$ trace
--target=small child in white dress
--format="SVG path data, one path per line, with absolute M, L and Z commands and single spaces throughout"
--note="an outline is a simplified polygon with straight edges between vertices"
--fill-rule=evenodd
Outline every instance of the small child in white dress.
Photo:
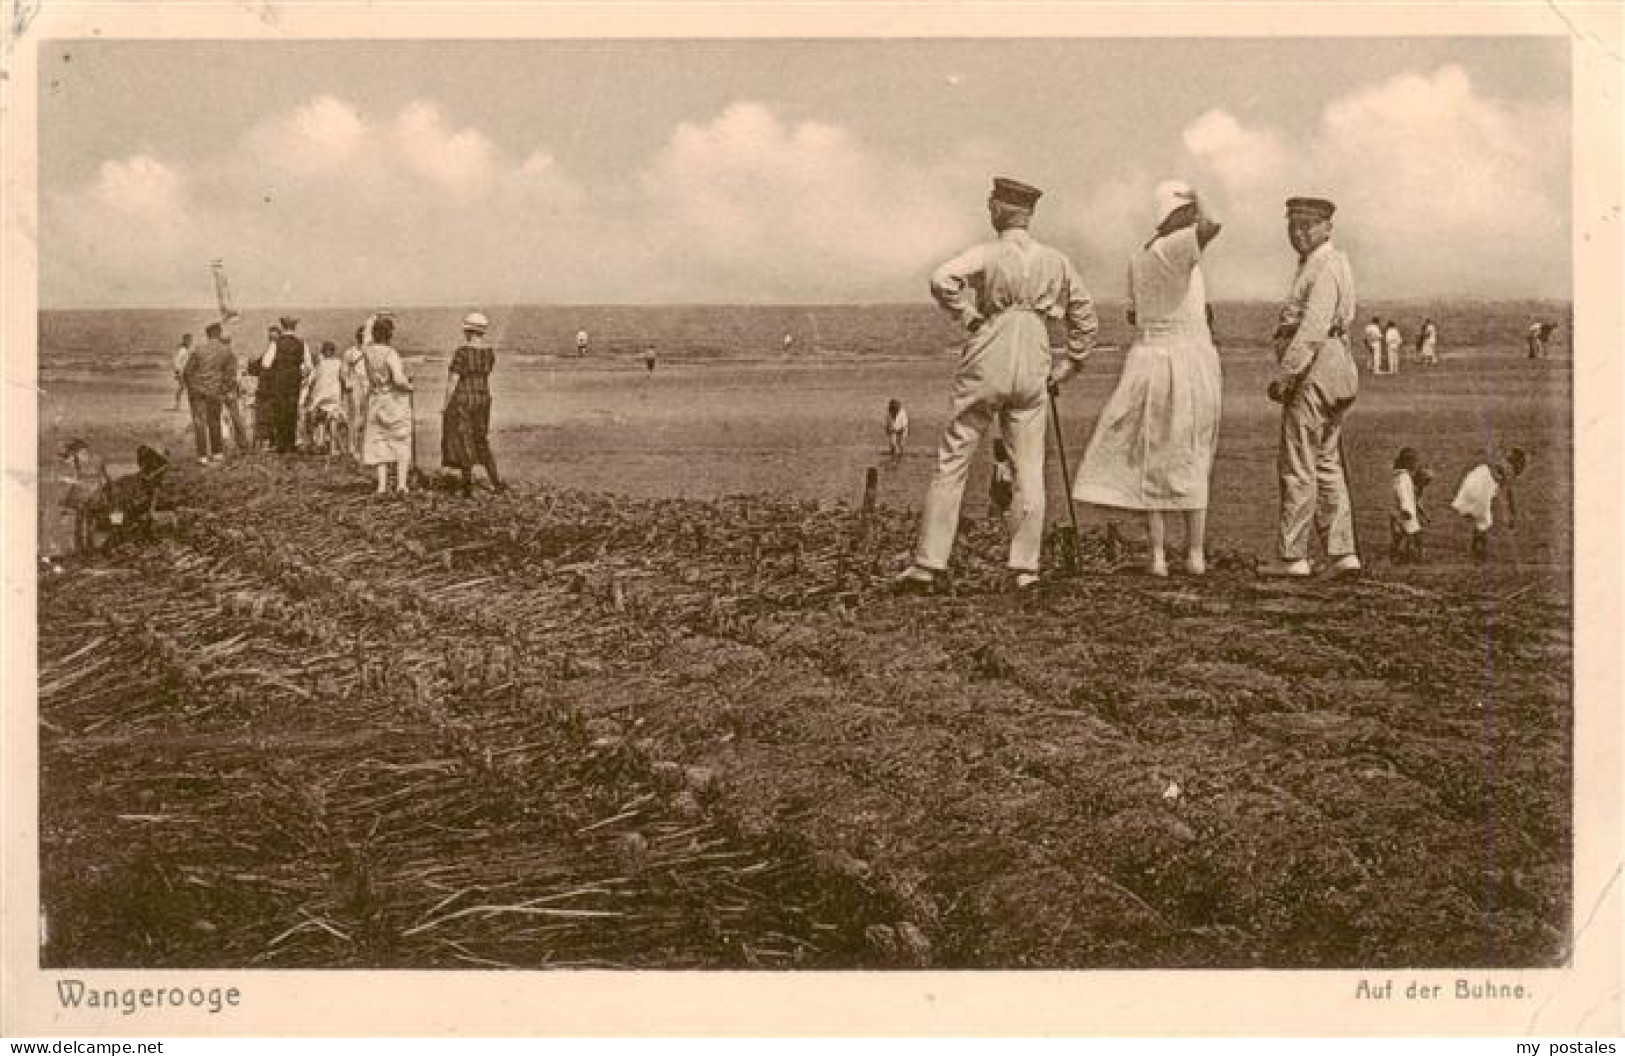
M 900 400 L 893 398 L 888 404 L 885 428 L 890 456 L 899 460 L 903 454 L 903 448 L 909 429 L 909 420 L 908 415 Z
M 1506 527 L 1516 531 L 1516 504 L 1511 484 L 1526 469 L 1527 457 L 1522 448 L 1512 448 L 1505 459 L 1493 464 L 1479 464 L 1465 476 L 1452 503 L 1452 510 L 1472 523 L 1471 556 L 1476 563 L 1487 561 L 1489 533 L 1494 523 L 1494 507 L 1497 499 L 1504 493 L 1507 507 Z
M 1392 488 L 1392 504 L 1389 512 L 1390 534 L 1390 559 L 1394 565 L 1412 564 L 1420 562 L 1422 549 L 1422 525 L 1418 503 L 1417 475 L 1421 469 L 1419 457 L 1413 448 L 1407 446 L 1401 448 L 1393 463 Z

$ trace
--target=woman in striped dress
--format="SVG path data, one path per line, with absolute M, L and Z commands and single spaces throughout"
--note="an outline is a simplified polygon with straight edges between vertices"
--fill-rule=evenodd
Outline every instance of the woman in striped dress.
M 500 478 L 488 438 L 491 402 L 489 378 L 495 362 L 495 350 L 483 340 L 490 323 L 482 313 L 473 312 L 465 317 L 463 324 L 463 343 L 454 353 L 448 369 L 448 383 L 451 387 L 443 414 L 442 443 L 442 467 L 460 469 L 462 476 L 462 494 L 466 497 L 472 494 L 472 468 L 477 464 L 484 466 L 493 490 L 507 490 Z

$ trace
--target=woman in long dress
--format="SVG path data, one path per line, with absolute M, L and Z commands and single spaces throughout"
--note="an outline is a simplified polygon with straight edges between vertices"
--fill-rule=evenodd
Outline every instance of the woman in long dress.
M 1094 505 L 1147 512 L 1151 575 L 1167 576 L 1165 513 L 1180 512 L 1185 518 L 1187 572 L 1205 574 L 1205 532 L 1210 476 L 1217 440 L 1221 406 L 1221 370 L 1207 321 L 1205 284 L 1199 262 L 1202 251 L 1220 231 L 1220 225 L 1205 216 L 1195 192 L 1179 181 L 1166 181 L 1155 190 L 1157 229 L 1151 241 L 1130 257 L 1131 321 L 1139 330 L 1126 357 L 1116 389 L 1101 412 L 1075 482 L 1074 497 Z
M 366 465 L 376 467 L 377 495 L 384 495 L 388 490 L 388 467 L 392 462 L 397 468 L 396 492 L 406 495 L 412 455 L 412 409 L 410 397 L 413 389 L 398 353 L 390 344 L 394 328 L 391 319 L 381 318 L 371 324 L 371 335 L 362 351 L 368 388 L 363 460 Z
M 495 351 L 484 339 L 490 323 L 482 313 L 470 312 L 463 321 L 463 344 L 455 350 L 448 368 L 448 382 L 455 380 L 444 409 L 442 435 L 442 466 L 461 470 L 461 493 L 466 497 L 472 494 L 472 467 L 477 464 L 484 467 L 492 487 L 496 491 L 507 490 L 501 480 L 489 442 L 490 399 L 489 376 L 495 366 Z
M 365 344 L 363 328 L 357 328 L 354 337 L 354 344 L 343 353 L 341 364 L 341 377 L 344 387 L 345 411 L 349 425 L 348 448 L 347 452 L 357 463 L 362 461 L 367 403 L 367 378 L 363 351 Z

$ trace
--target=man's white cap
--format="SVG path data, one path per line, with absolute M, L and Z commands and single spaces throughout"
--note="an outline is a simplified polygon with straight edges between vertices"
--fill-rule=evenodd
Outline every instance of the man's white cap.
M 466 315 L 463 320 L 463 329 L 484 334 L 489 328 L 489 321 L 484 314 L 477 311 Z
M 1157 223 L 1161 224 L 1177 209 L 1195 200 L 1195 194 L 1188 184 L 1180 180 L 1170 179 L 1159 184 L 1154 193 L 1154 204 Z

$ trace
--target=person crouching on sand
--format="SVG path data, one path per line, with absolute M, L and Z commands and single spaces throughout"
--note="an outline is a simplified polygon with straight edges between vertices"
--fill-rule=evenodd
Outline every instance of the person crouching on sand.
M 397 471 L 396 493 L 405 495 L 409 491 L 408 476 L 411 464 L 413 419 L 410 398 L 413 388 L 398 353 L 391 345 L 394 332 L 393 322 L 387 318 L 377 320 L 370 325 L 370 338 L 363 350 L 368 389 L 368 402 L 365 429 L 364 464 L 376 467 L 377 495 L 385 495 L 388 490 L 388 466 L 393 462 Z
M 1489 534 L 1494 524 L 1494 508 L 1498 499 L 1504 494 L 1507 508 L 1506 524 L 1508 529 L 1516 531 L 1516 505 L 1512 484 L 1526 470 L 1527 456 L 1521 448 L 1512 448 L 1505 459 L 1492 464 L 1479 464 L 1465 476 L 1452 503 L 1452 509 L 1474 527 L 1470 551 L 1474 563 L 1484 563 L 1488 558 Z

